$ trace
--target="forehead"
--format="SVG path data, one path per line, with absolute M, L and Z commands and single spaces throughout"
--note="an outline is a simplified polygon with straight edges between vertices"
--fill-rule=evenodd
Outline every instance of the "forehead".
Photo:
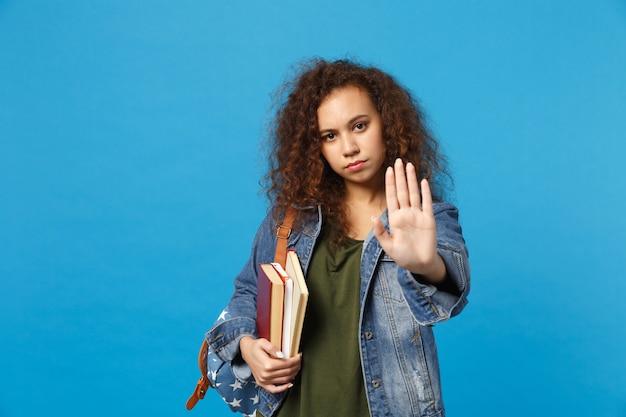
M 317 111 L 319 118 L 337 117 L 354 115 L 354 112 L 368 114 L 373 112 L 378 113 L 374 105 L 368 92 L 360 87 L 350 85 L 335 89 L 324 98 L 320 104 Z

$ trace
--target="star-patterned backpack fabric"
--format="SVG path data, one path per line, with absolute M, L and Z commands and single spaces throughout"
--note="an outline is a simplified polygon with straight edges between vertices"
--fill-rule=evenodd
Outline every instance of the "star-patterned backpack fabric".
M 190 410 L 194 407 L 198 400 L 203 399 L 209 388 L 214 388 L 233 412 L 241 413 L 245 417 L 255 417 L 259 401 L 259 392 L 260 388 L 253 379 L 247 382 L 241 382 L 234 376 L 231 366 L 231 362 L 222 361 L 213 351 L 205 340 L 199 352 L 198 361 L 202 375 L 198 381 L 195 391 L 189 399 L 187 403 L 187 409 Z M 226 312 L 223 312 L 220 317 L 225 316 Z
M 208 378 L 213 386 L 233 412 L 238 412 L 247 417 L 255 417 L 259 401 L 259 392 L 260 388 L 255 382 L 253 378 L 247 382 L 240 382 L 234 375 L 231 368 L 231 362 L 223 362 L 209 347 L 207 355 Z M 226 319 L 228 314 L 225 309 L 220 316 L 218 322 Z

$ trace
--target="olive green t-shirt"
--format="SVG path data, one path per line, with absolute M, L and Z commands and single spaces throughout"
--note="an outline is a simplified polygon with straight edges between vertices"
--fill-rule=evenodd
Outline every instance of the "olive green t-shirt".
M 359 348 L 359 312 L 360 264 L 363 242 L 346 238 L 340 246 L 335 245 L 336 250 L 331 250 L 330 241 L 334 229 L 325 226 L 313 255 L 306 277 L 309 295 L 300 349 L 302 353 L 302 367 L 285 401 L 276 415 L 280 417 L 312 417 L 331 416 L 370 417 L 361 367 Z

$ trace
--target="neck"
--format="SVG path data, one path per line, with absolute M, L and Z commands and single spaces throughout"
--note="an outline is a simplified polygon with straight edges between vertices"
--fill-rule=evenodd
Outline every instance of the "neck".
M 349 229 L 349 236 L 355 239 L 364 240 L 367 236 L 372 226 L 372 216 L 380 216 L 386 207 L 386 201 L 384 188 L 380 187 L 375 188 L 362 186 L 354 186 L 353 183 L 351 187 L 346 186 L 346 195 L 344 201 Z
M 356 207 L 360 206 L 379 207 L 382 211 L 386 205 L 384 186 L 371 187 L 371 186 L 356 184 L 346 184 L 345 204 L 349 206 Z

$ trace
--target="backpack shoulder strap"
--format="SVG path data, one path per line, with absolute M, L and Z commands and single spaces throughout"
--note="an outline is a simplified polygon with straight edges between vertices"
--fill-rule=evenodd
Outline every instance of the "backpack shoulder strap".
M 187 410 L 191 410 L 196 404 L 199 400 L 204 398 L 207 391 L 209 387 L 213 387 L 208 377 L 207 372 L 207 366 L 208 344 L 206 340 L 204 340 L 201 346 L 198 356 L 198 365 L 201 372 L 201 376 L 198 381 L 196 387 L 194 391 L 188 400 L 186 404 Z
M 278 263 L 284 268 L 286 263 L 287 251 L 287 246 L 288 240 L 291 234 L 293 224 L 295 220 L 296 214 L 296 210 L 290 206 L 287 210 L 284 217 L 283 222 L 277 229 L 277 244 L 275 253 L 274 262 Z

